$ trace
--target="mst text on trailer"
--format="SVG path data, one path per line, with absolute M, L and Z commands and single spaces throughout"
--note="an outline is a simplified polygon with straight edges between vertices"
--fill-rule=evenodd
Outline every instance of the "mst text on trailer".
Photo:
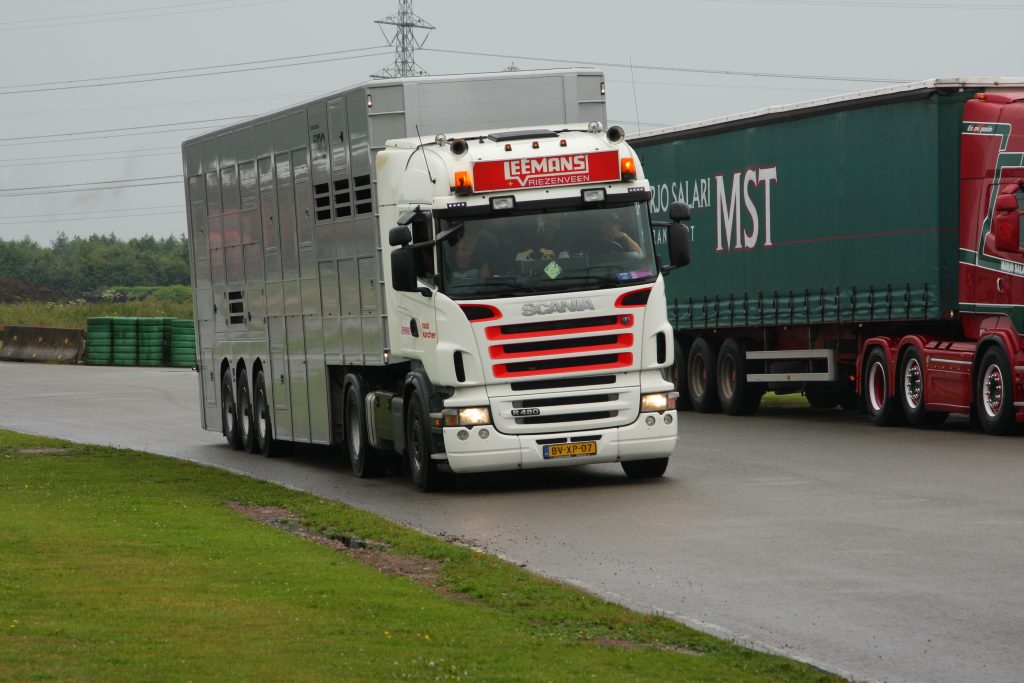
M 224 433 L 231 446 L 271 455 L 278 441 L 343 445 L 357 477 L 378 473 L 398 455 L 421 490 L 435 489 L 452 473 L 619 462 L 630 477 L 661 476 L 676 444 L 675 393 L 669 378 L 673 349 L 665 305 L 663 273 L 687 261 L 686 211 L 680 204 L 668 226 L 669 263 L 658 257 L 648 210 L 651 189 L 620 128 L 605 129 L 604 77 L 593 69 L 568 70 L 376 81 L 187 141 L 183 144 L 204 428 Z

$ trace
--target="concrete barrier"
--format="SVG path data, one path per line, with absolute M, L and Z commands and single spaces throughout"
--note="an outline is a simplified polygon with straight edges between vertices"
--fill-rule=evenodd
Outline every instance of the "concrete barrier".
M 0 360 L 9 361 L 50 362 L 64 362 L 71 363 L 78 362 L 83 354 L 85 343 L 85 336 L 82 330 L 72 329 L 18 326 L 7 326 L 0 328 Z

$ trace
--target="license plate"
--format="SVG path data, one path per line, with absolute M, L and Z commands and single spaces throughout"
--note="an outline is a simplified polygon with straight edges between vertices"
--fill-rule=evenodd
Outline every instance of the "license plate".
M 550 459 L 582 456 L 589 455 L 596 455 L 597 451 L 597 443 L 592 441 L 586 442 L 579 442 L 560 444 L 543 445 L 543 458 Z

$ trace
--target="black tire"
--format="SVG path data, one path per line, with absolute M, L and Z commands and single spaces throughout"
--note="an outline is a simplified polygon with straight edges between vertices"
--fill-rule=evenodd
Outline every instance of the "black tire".
M 688 395 L 695 411 L 701 413 L 718 412 L 721 408 L 717 391 L 717 343 L 713 340 L 709 340 L 703 337 L 698 337 L 693 343 L 688 354 L 686 370 Z
M 255 376 L 253 388 L 253 418 L 254 452 L 260 453 L 266 457 L 274 457 L 277 449 L 273 438 L 273 419 L 272 410 L 267 397 L 264 372 L 260 369 Z
M 226 370 L 222 377 L 222 397 L 221 401 L 222 431 L 229 446 L 237 450 L 241 448 L 241 442 L 239 432 L 237 414 L 237 406 L 234 398 L 233 385 L 230 370 Z
M 256 441 L 254 432 L 253 409 L 246 370 L 240 370 L 238 378 L 238 400 L 237 404 L 239 433 L 241 448 L 244 452 L 256 453 Z
M 678 394 L 677 403 L 677 411 L 693 411 L 693 404 L 687 386 L 686 374 L 688 347 L 684 347 L 677 338 L 674 342 L 674 362 L 670 369 L 670 376 L 673 383 Z
M 381 470 L 381 457 L 379 452 L 370 445 L 367 435 L 367 419 L 365 413 L 363 383 L 357 375 L 350 375 L 346 378 L 343 405 L 343 416 L 345 449 L 352 468 L 353 475 L 359 478 L 367 478 L 379 475 Z
M 931 411 L 925 410 L 925 396 L 924 367 L 920 353 L 914 347 L 909 347 L 904 353 L 899 366 L 899 383 L 897 388 L 903 412 L 908 423 L 914 426 L 926 427 L 940 424 L 946 420 L 948 413 L 944 412 Z
M 620 463 L 627 477 L 631 479 L 638 479 L 657 478 L 662 476 L 667 469 L 669 457 L 652 459 L 631 461 L 623 461 Z
M 764 385 L 747 382 L 746 376 L 746 342 L 729 337 L 722 345 L 717 358 L 716 376 L 719 401 L 724 412 L 730 415 L 748 415 L 756 411 L 764 394 Z
M 903 411 L 896 405 L 892 392 L 892 383 L 887 358 L 882 349 L 876 347 L 868 354 L 864 368 L 864 386 L 863 391 L 866 410 L 872 422 L 877 426 L 889 426 L 900 424 L 904 419 Z
M 979 421 L 983 430 L 990 435 L 1006 435 L 1015 431 L 1016 423 L 1013 388 L 1013 376 L 1007 356 L 1001 347 L 993 346 L 985 351 L 978 369 L 975 385 L 975 401 Z
M 431 457 L 432 443 L 430 420 L 419 393 L 415 391 L 409 397 L 406 415 L 406 447 L 408 459 L 408 467 L 413 484 L 422 492 L 432 492 L 442 489 L 442 477 Z

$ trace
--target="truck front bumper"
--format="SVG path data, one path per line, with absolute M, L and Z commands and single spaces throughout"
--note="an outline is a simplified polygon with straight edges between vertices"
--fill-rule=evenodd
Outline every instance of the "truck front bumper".
M 571 466 L 658 458 L 670 456 L 676 446 L 678 422 L 674 411 L 641 413 L 636 421 L 626 426 L 591 430 L 523 435 L 500 434 L 492 425 L 481 427 L 447 427 L 443 429 L 443 438 L 448 466 L 456 473 L 464 473 Z M 544 447 L 565 443 L 591 443 L 596 443 L 596 453 L 553 457 Z M 653 424 L 648 424 L 648 417 L 654 417 Z

